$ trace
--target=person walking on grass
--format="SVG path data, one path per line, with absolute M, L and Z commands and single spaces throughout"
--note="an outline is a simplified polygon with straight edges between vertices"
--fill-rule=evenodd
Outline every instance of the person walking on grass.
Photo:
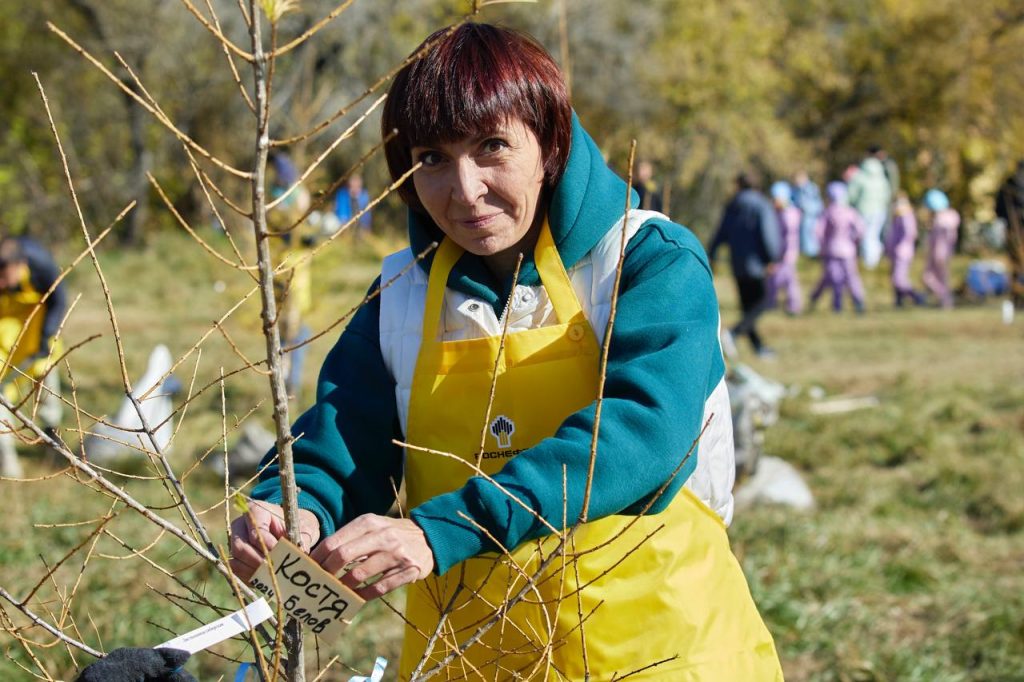
M 765 357 L 773 356 L 774 352 L 766 346 L 756 327 L 757 319 L 772 305 L 768 296 L 767 279 L 773 272 L 782 255 L 782 247 L 779 228 L 774 209 L 766 197 L 759 191 L 757 179 L 752 173 L 744 172 L 736 177 L 736 193 L 725 208 L 720 224 L 708 247 L 708 258 L 713 265 L 720 246 L 729 245 L 730 261 L 740 301 L 742 313 L 741 320 L 729 330 L 729 337 L 748 336 L 756 354 Z
M 864 266 L 873 271 L 878 265 L 883 254 L 882 234 L 889 212 L 892 198 L 890 186 L 883 163 L 876 156 L 869 155 L 861 163 L 849 182 L 848 192 L 849 204 L 863 217 L 864 233 L 860 240 L 860 249 Z
M 953 307 L 953 297 L 949 282 L 950 276 L 950 263 L 956 247 L 959 226 L 961 221 L 959 213 L 951 207 L 947 195 L 940 190 L 934 188 L 927 191 L 924 197 L 924 203 L 929 212 L 930 218 L 927 246 L 927 258 L 923 278 L 924 287 L 935 296 L 939 305 L 948 309 Z
M 865 307 L 865 294 L 858 270 L 857 247 L 865 232 L 864 223 L 859 213 L 848 204 L 846 183 L 836 181 L 828 184 L 826 192 L 829 204 L 818 223 L 817 236 L 821 245 L 822 275 L 810 298 L 810 306 L 814 306 L 826 289 L 832 289 L 832 309 L 837 313 L 842 310 L 843 291 L 849 291 L 857 314 L 863 314 Z
M 792 204 L 792 188 L 787 182 L 779 181 L 772 185 L 770 192 L 775 207 L 777 220 L 780 230 L 782 257 L 778 265 L 768 279 L 768 294 L 771 306 L 776 307 L 779 292 L 784 290 L 786 298 L 786 312 L 791 315 L 798 315 L 802 309 L 802 294 L 796 268 L 800 252 L 801 211 Z
M 801 212 L 800 239 L 800 246 L 802 254 L 814 258 L 819 256 L 820 248 L 815 232 L 818 220 L 824 209 L 824 205 L 818 185 L 811 179 L 806 171 L 801 170 L 794 177 L 793 203 Z
M 900 192 L 894 206 L 891 228 L 885 239 L 886 256 L 891 260 L 891 281 L 894 293 L 895 307 L 902 307 L 906 301 L 919 305 L 924 301 L 922 294 L 914 289 L 910 276 L 910 271 L 915 255 L 918 231 L 917 222 L 913 208 L 906 193 Z
M 418 167 L 398 191 L 408 207 L 410 246 L 384 260 L 379 280 L 390 284 L 355 314 L 321 369 L 316 403 L 293 426 L 300 524 L 312 558 L 368 599 L 405 587 L 406 627 L 398 679 L 438 666 L 443 680 L 471 673 L 482 679 L 610 679 L 617 673 L 638 680 L 782 680 L 778 657 L 727 540 L 735 466 L 724 363 L 717 336 L 718 306 L 707 258 L 693 233 L 658 213 L 637 208 L 639 197 L 612 171 L 570 107 L 561 71 L 543 48 L 524 34 L 485 24 L 465 23 L 433 33 L 393 80 L 381 119 L 389 171 L 394 179 Z M 278 465 L 271 451 L 248 514 L 231 523 L 231 568 L 247 580 L 284 533 Z M 602 364 L 602 346 L 623 238 L 627 242 L 607 363 L 597 460 L 590 458 Z M 401 483 L 407 490 L 403 519 L 386 516 Z M 564 546 L 561 531 L 585 514 L 586 521 Z M 525 584 L 529 588 L 523 601 L 509 602 Z M 685 456 L 700 435 L 694 458 Z

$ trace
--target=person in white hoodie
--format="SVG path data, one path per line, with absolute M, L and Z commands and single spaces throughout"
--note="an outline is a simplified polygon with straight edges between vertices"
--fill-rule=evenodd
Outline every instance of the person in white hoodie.
M 873 156 L 869 156 L 862 161 L 857 171 L 849 183 L 849 202 L 862 216 L 865 226 L 865 232 L 860 244 L 861 257 L 865 266 L 870 270 L 878 266 L 883 254 L 882 232 L 886 222 L 890 205 L 892 199 L 890 185 L 882 162 Z

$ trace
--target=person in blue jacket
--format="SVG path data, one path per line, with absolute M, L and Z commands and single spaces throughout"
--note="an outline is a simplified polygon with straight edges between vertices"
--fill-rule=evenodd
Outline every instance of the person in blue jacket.
M 801 253 L 809 257 L 815 257 L 819 255 L 820 247 L 815 234 L 817 223 L 825 208 L 819 187 L 811 180 L 806 171 L 799 171 L 794 178 L 793 204 L 801 211 L 800 240 Z
M 729 330 L 732 337 L 747 336 L 759 356 L 769 356 L 774 353 L 766 347 L 756 327 L 757 320 L 772 304 L 767 287 L 767 279 L 782 258 L 781 234 L 773 205 L 758 188 L 756 176 L 745 171 L 736 177 L 736 192 L 725 208 L 719 226 L 708 247 L 708 259 L 713 263 L 720 247 L 725 244 L 729 245 L 731 267 L 739 296 L 742 313 L 740 321 Z
M 560 70 L 547 52 L 523 33 L 469 22 L 429 36 L 394 80 L 382 115 L 382 130 L 399 132 L 384 148 L 393 179 L 415 170 L 398 191 L 407 205 L 410 247 L 388 257 L 372 289 L 391 283 L 359 310 L 323 363 L 315 403 L 293 426 L 301 533 L 314 559 L 368 599 L 406 586 L 406 630 L 399 679 L 446 664 L 452 674 L 469 667 L 486 679 L 549 677 L 604 679 L 643 667 L 632 679 L 781 680 L 777 655 L 727 541 L 735 466 L 724 362 L 718 340 L 718 307 L 707 257 L 693 233 L 658 213 L 638 209 L 638 195 L 614 174 L 570 107 Z M 278 464 L 270 452 L 250 513 L 232 522 L 231 569 L 247 580 L 284 533 Z M 400 519 L 386 516 L 403 482 L 407 493 Z M 607 331 L 610 339 L 602 389 L 602 342 Z M 591 456 L 601 390 L 597 456 Z M 529 575 L 528 598 L 513 597 Z M 563 531 L 583 522 L 570 540 Z M 616 268 L 625 242 L 620 279 Z

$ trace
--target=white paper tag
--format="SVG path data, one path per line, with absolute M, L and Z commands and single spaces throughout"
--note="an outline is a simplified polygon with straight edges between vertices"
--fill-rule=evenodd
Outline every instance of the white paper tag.
M 246 631 L 267 620 L 273 616 L 273 611 L 265 599 L 261 598 L 243 609 L 156 646 L 155 648 L 167 648 L 182 649 L 194 654 L 211 646 Z

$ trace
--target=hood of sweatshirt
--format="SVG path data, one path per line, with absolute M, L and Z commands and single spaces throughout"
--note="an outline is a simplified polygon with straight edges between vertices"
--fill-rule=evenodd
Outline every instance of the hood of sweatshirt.
M 566 269 L 571 268 L 590 251 L 624 213 L 627 184 L 608 167 L 597 145 L 584 129 L 575 113 L 572 118 L 571 147 L 565 171 L 559 183 L 552 189 L 548 206 L 548 220 L 553 239 Z M 487 267 L 482 258 L 465 252 L 450 275 L 448 286 L 486 301 L 498 310 L 503 306 L 512 281 L 499 282 Z M 408 213 L 409 239 L 413 253 L 420 253 L 435 241 L 440 242 L 444 234 L 428 215 L 410 209 Z M 540 281 L 531 253 L 525 254 L 519 277 L 519 284 L 534 286 Z M 638 206 L 639 198 L 635 190 L 630 190 L 630 207 Z M 420 266 L 429 271 L 432 255 L 420 261 Z

